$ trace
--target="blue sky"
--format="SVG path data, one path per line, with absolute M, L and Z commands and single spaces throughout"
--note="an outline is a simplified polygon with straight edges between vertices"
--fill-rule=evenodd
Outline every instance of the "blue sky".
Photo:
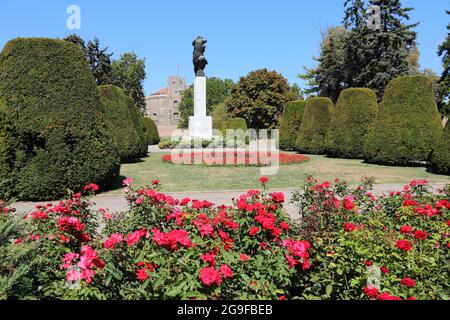
M 343 14 L 343 0 L 222 0 L 197 0 L 193 1 L 179 0 L 166 1 L 144 0 L 113 1 L 99 0 L 39 0 L 2 1 L 0 12 L 0 47 L 14 37 L 63 37 L 73 32 L 66 28 L 67 6 L 74 4 L 81 8 L 81 30 L 75 31 L 87 40 L 97 36 L 117 57 L 122 53 L 133 50 L 141 57 L 145 57 L 148 77 L 145 84 L 146 94 L 165 86 L 167 77 L 177 74 L 177 64 L 181 65 L 180 75 L 186 77 L 189 83 L 193 81 L 192 54 L 191 41 L 199 34 L 208 38 L 207 57 L 210 63 L 206 75 L 237 80 L 252 70 L 264 67 L 280 72 L 292 83 L 303 83 L 295 76 L 303 70 L 302 66 L 315 66 L 312 56 L 318 53 L 321 29 L 340 24 Z M 441 62 L 436 53 L 437 47 L 445 37 L 448 19 L 444 9 L 450 9 L 450 0 L 404 0 L 403 4 L 417 8 L 412 14 L 412 20 L 422 23 L 416 28 L 421 54 L 420 64 L 441 73 Z

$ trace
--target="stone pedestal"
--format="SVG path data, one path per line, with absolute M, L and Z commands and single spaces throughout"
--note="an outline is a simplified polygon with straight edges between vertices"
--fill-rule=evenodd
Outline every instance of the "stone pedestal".
M 194 84 L 194 116 L 189 118 L 189 134 L 191 138 L 200 138 L 204 140 L 212 139 L 213 132 L 212 131 L 212 118 L 206 115 L 206 76 L 196 76 Z

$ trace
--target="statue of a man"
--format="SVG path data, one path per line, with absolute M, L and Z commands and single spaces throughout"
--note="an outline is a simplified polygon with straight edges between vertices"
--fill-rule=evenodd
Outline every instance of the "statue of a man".
M 207 43 L 207 40 L 202 37 L 203 36 L 198 36 L 193 42 L 194 50 L 193 57 L 194 71 L 196 76 L 205 76 L 205 74 L 204 70 L 208 62 L 205 57 L 204 55 L 206 48 L 205 44 Z

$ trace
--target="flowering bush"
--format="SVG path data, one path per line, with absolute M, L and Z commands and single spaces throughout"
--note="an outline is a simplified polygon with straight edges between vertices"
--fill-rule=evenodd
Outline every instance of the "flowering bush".
M 427 181 L 414 181 L 405 187 L 403 191 L 377 197 L 370 193 L 371 181 L 366 179 L 360 186 L 352 190 L 344 183 L 338 181 L 333 185 L 328 182 L 320 184 L 315 179 L 309 178 L 305 187 L 293 197 L 303 215 L 302 226 L 302 235 L 312 244 L 311 251 L 312 267 L 310 271 L 298 279 L 300 294 L 303 298 L 340 299 L 450 299 L 450 263 L 450 204 L 448 194 L 434 194 L 428 191 Z
M 134 190 L 129 179 L 124 180 L 126 198 L 130 206 L 125 212 L 111 213 L 104 209 L 94 211 L 87 195 L 99 189 L 94 183 L 85 187 L 84 194 L 74 194 L 55 205 L 37 206 L 35 211 L 21 219 L 5 207 L 0 214 L 0 226 L 20 219 L 20 228 L 1 237 L 0 295 L 7 298 L 72 299 L 300 299 L 449 299 L 450 219 L 449 189 L 438 194 L 429 193 L 426 181 L 413 181 L 403 191 L 377 197 L 370 192 L 372 182 L 369 178 L 353 190 L 342 182 L 320 184 L 310 177 L 302 191 L 294 194 L 293 201 L 298 204 L 302 218 L 298 224 L 291 221 L 284 210 L 285 194 L 267 191 L 268 178 L 261 177 L 262 190 L 251 190 L 234 201 L 232 206 L 216 206 L 210 202 L 193 199 L 175 199 L 160 192 L 160 181 L 154 180 L 150 186 Z M 27 268 L 20 268 L 16 253 L 20 253 L 21 263 Z
M 294 276 L 309 269 L 309 243 L 297 237 L 283 208 L 284 194 L 252 190 L 237 199 L 234 205 L 215 207 L 212 203 L 191 199 L 178 200 L 159 192 L 160 184 L 155 180 L 150 187 L 134 190 L 130 186 L 131 181 L 126 179 L 126 195 L 130 208 L 125 212 L 112 214 L 105 210 L 94 212 L 89 199 L 77 193 L 56 205 L 38 206 L 35 211 L 26 217 L 29 231 L 19 242 L 26 244 L 37 243 L 37 255 L 42 258 L 33 267 L 31 278 L 33 289 L 21 294 L 40 298 L 89 299 L 276 299 L 280 296 L 288 295 L 293 285 Z M 96 190 L 96 185 L 89 185 L 84 190 L 91 193 Z M 264 187 L 267 179 L 260 179 Z

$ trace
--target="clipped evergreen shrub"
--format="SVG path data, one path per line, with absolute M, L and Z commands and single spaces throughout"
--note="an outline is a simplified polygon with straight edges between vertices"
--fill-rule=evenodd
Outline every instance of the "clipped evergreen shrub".
M 450 175 L 450 126 L 448 121 L 447 123 L 443 135 L 438 141 L 432 157 L 431 167 L 434 172 L 442 174 Z
M 327 154 L 332 157 L 353 158 L 363 158 L 364 149 L 364 145 L 370 126 L 375 120 L 378 110 L 377 97 L 375 91 L 365 88 L 352 88 L 341 91 L 330 126 L 327 139 Z
M 242 129 L 245 133 L 248 129 L 247 124 L 245 119 L 241 118 L 233 118 L 226 121 L 222 121 L 220 124 L 220 130 L 223 136 L 225 137 L 226 135 L 226 131 L 229 130 L 237 130 Z
M 364 157 L 367 162 L 371 163 L 393 165 L 417 165 L 429 160 L 434 144 L 442 135 L 442 125 L 434 97 L 431 80 L 424 76 L 418 75 L 398 77 L 390 82 L 383 97 L 381 108 L 369 132 L 364 149 Z
M 303 117 L 296 141 L 296 147 L 299 152 L 313 154 L 324 154 L 326 150 L 326 140 L 329 127 L 334 111 L 334 106 L 331 99 L 323 97 L 314 97 L 307 100 Z
M 150 118 L 141 116 L 140 120 L 144 131 L 144 134 L 146 138 L 147 145 L 147 149 L 148 149 L 148 145 L 157 145 L 160 141 L 161 140 L 159 134 L 157 126 L 154 121 Z
M 140 113 L 133 100 L 124 93 L 122 89 L 111 85 L 98 86 L 101 101 L 105 110 L 106 116 L 112 132 L 115 141 L 118 147 L 122 162 L 130 161 L 147 155 L 148 149 L 147 138 L 144 133 L 140 119 Z
M 299 129 L 301 124 L 306 103 L 306 101 L 293 101 L 287 103 L 284 108 L 283 113 L 279 121 L 279 133 L 280 149 L 285 150 L 296 150 L 296 141 Z
M 109 131 L 95 82 L 78 46 L 62 40 L 34 38 L 27 39 L 19 38 L 7 43 L 0 55 L 0 95 L 2 101 L 0 109 L 0 137 L 2 141 L 0 151 L 0 197 L 6 198 L 15 197 L 22 200 L 47 200 L 63 196 L 68 188 L 79 192 L 87 183 L 94 183 L 107 188 L 120 171 L 120 159 L 117 148 Z

